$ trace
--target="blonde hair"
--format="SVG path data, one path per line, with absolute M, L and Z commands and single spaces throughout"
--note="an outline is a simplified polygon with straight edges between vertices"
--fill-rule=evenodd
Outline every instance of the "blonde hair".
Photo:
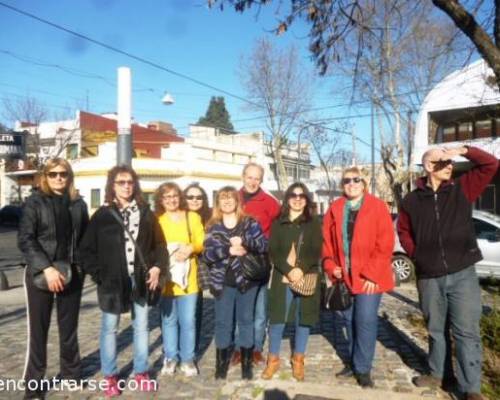
M 59 157 L 48 159 L 44 165 L 42 169 L 42 173 L 40 177 L 40 190 L 45 194 L 50 195 L 54 193 L 50 188 L 47 178 L 48 173 L 54 168 L 59 166 L 64 168 L 68 175 L 66 182 L 66 190 L 71 200 L 78 199 L 79 195 L 74 185 L 74 174 L 71 166 L 68 161 Z
M 225 186 L 218 191 L 215 198 L 214 205 L 211 218 L 207 223 L 207 228 L 208 228 L 215 224 L 222 222 L 223 215 L 221 211 L 220 204 L 221 198 L 223 194 L 229 195 L 235 200 L 236 204 L 236 209 L 235 211 L 237 219 L 238 224 L 246 215 L 243 211 L 240 198 L 239 193 L 235 187 L 229 186 Z
M 351 173 L 356 174 L 360 177 L 362 182 L 363 182 L 364 188 L 364 193 L 368 193 L 369 184 L 366 172 L 360 167 L 356 166 L 352 166 L 343 170 L 342 175 L 342 181 L 348 173 Z

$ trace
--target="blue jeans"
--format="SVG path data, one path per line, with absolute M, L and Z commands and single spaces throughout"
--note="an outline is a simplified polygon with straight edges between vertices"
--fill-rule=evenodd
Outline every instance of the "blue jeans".
M 133 368 L 135 374 L 148 372 L 148 355 L 149 339 L 148 335 L 149 331 L 148 326 L 148 305 L 143 306 L 134 302 L 132 306 L 133 328 Z M 118 375 L 117 362 L 117 343 L 116 339 L 120 318 L 120 314 L 115 314 L 103 312 L 102 317 L 100 337 L 100 355 L 102 372 L 104 376 Z
M 295 296 L 288 286 L 286 289 L 286 302 L 285 321 L 288 321 L 288 314 L 293 301 L 295 304 L 295 335 L 293 353 L 300 353 L 304 354 L 306 349 L 307 344 L 310 331 L 310 326 L 299 325 L 300 319 L 300 303 L 301 299 L 300 296 Z M 270 324 L 269 337 L 269 353 L 279 355 L 280 351 L 281 343 L 285 326 L 284 322 L 279 324 Z
M 365 374 L 371 371 L 374 357 L 377 337 L 378 311 L 382 295 L 378 294 L 366 295 L 368 294 L 358 294 L 353 296 L 353 304 L 346 311 L 336 312 L 337 321 L 339 321 L 348 344 L 350 360 L 354 371 L 359 374 Z
M 429 335 L 429 352 L 428 361 L 431 374 L 438 378 L 442 378 L 445 372 L 444 368 L 446 356 L 446 321 L 448 317 L 455 344 L 457 380 L 461 391 L 479 393 L 481 381 L 482 350 L 479 324 L 482 312 L 480 288 L 474 266 L 469 267 L 456 273 L 436 278 L 418 280 L 417 285 L 422 313 L 426 322 Z
M 254 342 L 255 350 L 261 352 L 263 351 L 266 334 L 266 330 L 268 318 L 267 313 L 267 305 L 268 293 L 267 284 L 257 287 L 257 295 L 255 303 L 254 331 Z
M 179 360 L 182 362 L 193 362 L 195 355 L 195 344 L 196 330 L 195 317 L 198 292 L 186 295 L 162 297 L 160 301 L 160 308 L 162 324 L 162 333 L 164 353 L 165 358 L 171 360 Z
M 249 348 L 254 347 L 254 308 L 257 291 L 257 287 L 252 287 L 244 293 L 239 292 L 237 288 L 224 286 L 222 293 L 219 297 L 215 299 L 215 339 L 216 347 L 222 349 L 232 346 L 233 340 L 234 325 L 235 319 L 239 333 L 238 343 L 240 347 Z

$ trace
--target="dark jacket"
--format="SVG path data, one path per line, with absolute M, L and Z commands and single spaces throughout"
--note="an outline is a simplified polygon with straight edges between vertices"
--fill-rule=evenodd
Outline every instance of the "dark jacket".
M 214 297 L 218 297 L 221 295 L 226 282 L 226 278 L 229 268 L 235 283 L 235 285 L 242 294 L 250 288 L 260 283 L 245 279 L 241 270 L 241 266 L 239 257 L 231 256 L 229 252 L 230 246 L 230 238 L 234 236 L 240 236 L 242 239 L 242 244 L 248 253 L 261 254 L 267 253 L 268 247 L 268 241 L 264 235 L 260 225 L 254 218 L 246 217 L 237 226 L 232 229 L 226 228 L 222 222 L 210 226 L 207 231 L 203 247 L 202 259 L 208 265 L 210 276 L 210 290 Z
M 498 161 L 495 157 L 477 148 L 470 147 L 465 156 L 476 166 L 457 179 L 442 183 L 435 193 L 431 187 L 427 186 L 427 178 L 422 178 L 417 181 L 417 188 L 405 197 L 398 219 L 398 232 L 401 244 L 407 253 L 416 260 L 416 274 L 419 279 L 434 278 L 457 272 L 466 268 L 481 260 L 482 256 L 477 244 L 472 219 L 472 205 L 482 192 L 497 171 Z
M 40 272 L 51 265 L 55 258 L 57 247 L 56 227 L 54 206 L 49 196 L 40 191 L 34 191 L 32 195 L 28 197 L 24 206 L 22 216 L 19 224 L 18 235 L 18 246 L 23 255 L 29 271 L 32 275 Z M 72 233 L 71 238 L 68 242 L 69 248 L 67 253 L 70 257 L 70 262 L 77 264 L 81 263 L 81 258 L 78 251 L 78 246 L 87 226 L 89 218 L 86 203 L 80 198 L 70 201 L 69 209 L 72 223 L 71 231 Z
M 273 267 L 268 305 L 271 324 L 285 323 L 286 297 L 286 284 L 282 282 L 283 276 L 288 274 L 293 267 L 286 262 L 292 243 L 297 246 L 300 233 L 303 230 L 303 239 L 297 265 L 304 273 L 313 272 L 319 272 L 322 245 L 321 226 L 316 218 L 307 221 L 301 216 L 291 222 L 287 216 L 281 216 L 272 223 L 269 246 L 269 254 Z M 312 296 L 300 297 L 300 325 L 312 326 L 319 320 L 320 296 L 319 277 L 315 292 Z M 295 313 L 293 305 L 288 314 L 288 322 L 293 322 Z
M 88 228 L 81 242 L 80 249 L 82 260 L 82 266 L 85 272 L 89 273 L 98 286 L 98 295 L 99 305 L 102 311 L 117 314 L 127 312 L 130 308 L 132 300 L 144 306 L 146 300 L 146 291 L 144 282 L 138 282 L 138 289 L 132 292 L 131 281 L 129 277 L 125 252 L 125 234 L 122 226 L 113 216 L 110 211 L 112 207 L 121 215 L 116 206 L 101 206 L 91 218 Z M 168 264 L 168 255 L 165 239 L 156 217 L 147 206 L 142 206 L 140 210 L 139 232 L 136 241 L 144 256 L 148 268 L 157 266 L 164 271 Z M 135 254 L 134 276 L 141 276 L 140 263 L 137 250 Z

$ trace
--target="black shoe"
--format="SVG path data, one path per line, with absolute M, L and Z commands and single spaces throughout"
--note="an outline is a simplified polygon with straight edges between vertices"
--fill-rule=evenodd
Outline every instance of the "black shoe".
M 335 374 L 336 377 L 341 378 L 349 378 L 353 376 L 354 374 L 350 366 L 344 366 L 344 368 L 339 372 Z
M 221 349 L 217 348 L 216 351 L 216 362 L 215 379 L 226 379 L 230 361 L 231 359 L 232 349 L 229 347 Z
M 241 347 L 240 349 L 241 353 L 242 378 L 242 379 L 249 380 L 253 379 L 253 347 L 249 348 L 245 348 Z
M 372 388 L 374 387 L 374 383 L 371 378 L 370 373 L 365 373 L 367 374 L 355 374 L 358 384 L 363 388 Z

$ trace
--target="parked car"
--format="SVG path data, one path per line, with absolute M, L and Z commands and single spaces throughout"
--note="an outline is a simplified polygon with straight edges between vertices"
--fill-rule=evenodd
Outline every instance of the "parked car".
M 482 211 L 474 210 L 472 216 L 478 244 L 484 259 L 475 264 L 477 275 L 482 278 L 489 277 L 500 278 L 500 216 L 488 212 Z M 401 282 L 406 282 L 412 280 L 415 276 L 415 267 L 413 262 L 408 256 L 400 244 L 399 239 L 396 234 L 396 242 L 393 254 L 392 266 L 397 278 Z
M 6 225 L 17 226 L 21 217 L 22 213 L 22 209 L 20 206 L 12 205 L 5 205 L 0 211 L 0 225 Z

